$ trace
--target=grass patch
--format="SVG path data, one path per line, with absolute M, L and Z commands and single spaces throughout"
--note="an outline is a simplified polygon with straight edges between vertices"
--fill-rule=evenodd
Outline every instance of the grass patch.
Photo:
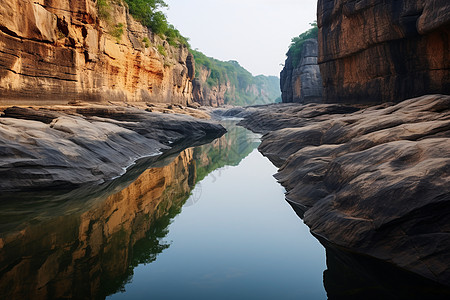
M 105 20 L 109 20 L 111 18 L 110 9 L 111 11 L 110 2 L 107 0 L 99 0 L 97 1 L 98 13 L 99 17 Z
M 149 48 L 150 46 L 150 42 L 148 38 L 149 37 L 144 37 L 142 41 L 144 45 L 145 48 Z
M 118 43 L 122 40 L 122 38 L 124 31 L 124 25 L 121 23 L 117 23 L 113 28 L 109 33 L 110 33 L 110 35 L 114 37 Z
M 157 48 L 158 52 L 165 57 L 167 56 L 167 53 L 165 49 L 162 45 L 158 45 Z

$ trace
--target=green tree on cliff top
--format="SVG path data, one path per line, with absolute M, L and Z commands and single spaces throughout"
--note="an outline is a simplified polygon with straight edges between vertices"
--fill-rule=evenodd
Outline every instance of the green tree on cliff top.
M 188 39 L 182 36 L 178 30 L 171 24 L 168 23 L 166 15 L 160 10 L 169 6 L 162 0 L 125 0 L 129 7 L 130 12 L 136 20 L 140 22 L 145 26 L 149 27 L 153 32 L 159 35 L 164 36 L 169 43 L 174 46 L 179 43 L 188 46 Z
M 296 37 L 292 38 L 290 46 L 288 52 L 285 54 L 289 57 L 292 57 L 292 62 L 294 67 L 297 67 L 300 62 L 300 55 L 303 49 L 303 45 L 306 40 L 312 38 L 317 39 L 318 37 L 318 31 L 317 22 L 312 22 L 314 23 L 310 23 L 311 27 L 310 29 Z

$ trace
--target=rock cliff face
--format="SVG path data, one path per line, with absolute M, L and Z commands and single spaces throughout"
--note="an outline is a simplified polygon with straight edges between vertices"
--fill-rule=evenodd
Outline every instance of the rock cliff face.
M 76 100 L 89 101 L 130 101 L 165 102 L 186 104 L 192 100 L 192 81 L 194 74 L 194 65 L 193 60 L 186 47 L 173 47 L 155 35 L 131 17 L 126 6 L 119 1 L 110 4 L 106 16 L 100 18 L 95 0 L 5 0 L 0 7 L 0 103 L 65 103 Z
M 216 107 L 227 104 L 238 105 L 259 105 L 273 103 L 279 97 L 280 93 L 278 86 L 279 82 L 278 78 L 274 76 L 268 76 L 260 75 L 252 78 L 250 83 L 243 84 L 240 82 L 234 83 L 228 78 L 212 85 L 208 84 L 208 80 L 211 75 L 211 70 L 201 66 L 197 66 L 201 74 L 193 80 L 193 97 L 194 101 L 204 105 Z
M 199 76 L 196 77 L 193 82 L 193 100 L 198 103 L 205 106 L 211 106 L 216 107 L 221 106 L 225 104 L 225 94 L 233 88 L 228 80 L 225 82 L 221 83 L 211 86 L 206 83 L 212 72 L 206 68 L 197 65 Z
M 274 103 L 276 99 L 280 97 L 279 80 L 276 76 L 266 76 L 262 75 L 254 76 L 236 61 L 221 61 L 207 56 L 200 52 L 192 50 L 196 62 L 195 77 L 193 84 L 193 95 L 194 101 L 203 105 L 214 106 L 220 106 L 225 104 L 242 106 L 255 105 Z
M 317 61 L 318 51 L 318 42 L 314 39 L 305 40 L 300 56 L 301 56 L 299 65 L 294 67 L 293 59 L 289 54 L 285 62 L 285 65 L 280 75 L 280 84 L 282 95 L 282 103 L 322 103 L 322 79 Z
M 324 98 L 327 103 L 345 102 L 350 103 L 368 103 L 397 102 L 405 99 L 433 93 L 450 94 L 450 2 L 446 0 L 404 0 L 394 1 L 372 0 L 361 1 L 347 0 L 318 0 L 319 51 L 319 63 L 325 89 Z

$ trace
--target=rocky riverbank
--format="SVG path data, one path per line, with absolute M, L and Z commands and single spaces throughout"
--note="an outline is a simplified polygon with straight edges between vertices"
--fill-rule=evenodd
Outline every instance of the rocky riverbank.
M 157 158 L 164 153 L 180 151 L 186 147 L 209 141 L 224 134 L 226 130 L 219 124 L 206 120 L 193 117 L 187 114 L 206 117 L 206 111 L 171 105 L 163 109 L 157 105 L 151 105 L 145 110 L 139 108 L 114 105 L 80 105 L 78 106 L 18 107 L 3 108 L 0 114 L 0 155 L 2 159 L 0 166 L 0 191 L 8 191 L 49 188 L 72 188 L 89 183 L 101 183 L 123 175 L 127 168 L 132 165 L 140 158 L 149 157 Z M 185 115 L 168 113 L 184 111 Z M 158 110 L 166 113 L 153 112 Z
M 315 104 L 303 105 L 287 104 L 257 107 L 224 112 L 239 117 L 245 117 L 241 124 L 251 130 L 265 134 L 259 150 L 281 169 L 275 176 L 287 190 L 287 200 L 302 212 L 305 222 L 316 236 L 330 244 L 354 252 L 377 258 L 445 285 L 450 285 L 450 267 L 445 263 L 450 260 L 450 115 L 450 96 L 430 95 L 405 101 L 395 105 L 387 104 L 366 108 L 339 105 Z

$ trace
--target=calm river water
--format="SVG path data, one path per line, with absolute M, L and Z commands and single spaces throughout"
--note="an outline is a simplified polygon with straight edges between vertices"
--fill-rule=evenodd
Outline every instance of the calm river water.
M 242 128 L 229 131 L 229 135 L 240 134 L 231 139 L 240 140 L 240 147 L 232 147 L 230 151 L 245 151 L 236 153 L 238 160 L 225 162 L 225 166 L 217 169 L 198 182 L 186 204 L 168 227 L 166 236 L 160 239 L 160 243 L 167 246 L 153 263 L 137 265 L 132 280 L 124 285 L 123 290 L 109 298 L 114 299 L 146 299 L 150 298 L 163 299 L 326 299 L 326 294 L 323 287 L 323 272 L 325 268 L 325 250 L 310 234 L 308 229 L 284 199 L 284 190 L 272 176 L 277 169 L 255 149 L 259 138 Z M 198 147 L 201 153 L 210 153 L 209 146 Z
M 228 133 L 210 144 L 189 149 L 158 162 L 140 162 L 123 177 L 101 187 L 90 187 L 64 193 L 47 192 L 0 195 L 0 299 L 42 299 L 63 298 L 86 299 L 295 299 L 326 299 L 326 293 L 323 286 L 323 272 L 325 268 L 325 250 L 310 234 L 307 228 L 284 199 L 284 189 L 272 178 L 277 169 L 256 150 L 260 137 L 243 128 L 228 122 Z
M 228 134 L 206 145 L 185 150 L 156 161 L 149 159 L 140 161 L 121 178 L 100 186 L 85 187 L 71 191 L 0 194 L 0 299 L 308 299 L 428 299 L 449 299 L 448 290 L 389 266 L 364 257 L 351 256 L 332 248 L 325 250 L 313 236 L 284 198 L 284 189 L 272 178 L 277 169 L 256 150 L 260 137 L 243 128 L 227 122 Z

